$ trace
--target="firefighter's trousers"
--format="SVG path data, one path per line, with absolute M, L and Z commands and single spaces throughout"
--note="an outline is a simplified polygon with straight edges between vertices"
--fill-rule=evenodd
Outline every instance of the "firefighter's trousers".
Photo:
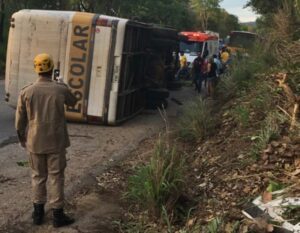
M 34 203 L 41 204 L 45 204 L 47 201 L 47 179 L 48 181 L 48 191 L 49 203 L 51 208 L 58 209 L 63 208 L 64 204 L 64 172 L 66 165 L 66 151 L 55 154 L 39 154 L 29 153 L 29 163 L 32 170 L 32 176 L 31 174 L 32 182 L 32 189 L 33 193 L 32 198 Z

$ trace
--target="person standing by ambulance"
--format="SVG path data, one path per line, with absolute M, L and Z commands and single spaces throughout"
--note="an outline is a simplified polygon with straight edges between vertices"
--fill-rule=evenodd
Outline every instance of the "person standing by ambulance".
M 71 224 L 75 221 L 66 215 L 63 210 L 64 204 L 64 172 L 66 165 L 66 149 L 70 144 L 64 112 L 64 105 L 73 106 L 76 104 L 77 100 L 68 88 L 66 84 L 57 82 L 52 80 L 53 68 L 53 61 L 50 55 L 46 54 L 38 54 L 34 60 L 34 70 L 39 76 L 36 82 L 25 87 L 20 91 L 16 112 L 16 118 L 15 125 L 20 144 L 24 148 L 28 151 L 29 157 L 29 163 L 32 170 L 32 177 L 33 204 L 34 210 L 32 216 L 34 225 L 40 225 L 43 223 L 44 213 L 44 206 L 47 200 L 47 190 L 46 183 L 49 179 L 49 203 L 53 213 L 53 227 L 59 227 Z
M 207 83 L 208 67 L 208 62 L 209 64 L 208 55 L 209 54 L 208 50 L 205 50 L 204 54 L 203 55 L 202 63 L 201 68 L 202 78 L 204 82 L 205 88 L 207 88 Z
M 202 65 L 203 61 L 202 56 L 201 58 L 201 53 L 198 53 L 198 56 L 194 59 L 192 67 L 192 72 L 193 82 L 195 86 L 195 89 L 200 95 L 202 88 L 203 74 L 201 70 Z
M 215 62 L 213 57 L 209 59 L 208 67 L 207 82 L 207 93 L 208 97 L 214 97 L 215 89 L 217 81 L 217 74 L 218 76 L 217 70 L 218 68 L 216 63 Z
M 175 77 L 175 80 L 180 80 L 180 76 L 184 76 L 186 78 L 184 78 L 185 80 L 188 75 L 188 71 L 187 58 L 184 53 L 184 51 L 180 51 L 180 60 L 179 58 L 180 64 L 180 68 L 177 73 Z
M 220 57 L 222 65 L 222 69 L 223 69 L 222 73 L 224 73 L 227 68 L 228 65 L 230 60 L 230 53 L 228 51 L 227 47 L 224 46 L 221 51 Z

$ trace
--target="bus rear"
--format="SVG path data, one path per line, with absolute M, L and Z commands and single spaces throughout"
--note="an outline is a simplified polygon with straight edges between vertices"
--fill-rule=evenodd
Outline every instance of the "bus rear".
M 74 13 L 70 12 L 46 11 L 40 11 L 22 10 L 12 15 L 9 33 L 6 62 L 5 83 L 6 100 L 11 107 L 16 107 L 17 103 L 18 94 L 21 88 L 35 81 L 37 77 L 33 69 L 33 60 L 36 54 L 47 52 L 52 55 L 56 69 L 60 66 L 61 73 L 65 73 L 65 60 L 68 37 L 69 23 L 70 19 L 73 17 Z
M 230 51 L 233 55 L 237 53 L 238 52 L 244 53 L 248 50 L 252 48 L 255 44 L 255 42 L 257 38 L 257 34 L 245 31 L 232 31 L 229 36 L 227 40 L 227 46 Z

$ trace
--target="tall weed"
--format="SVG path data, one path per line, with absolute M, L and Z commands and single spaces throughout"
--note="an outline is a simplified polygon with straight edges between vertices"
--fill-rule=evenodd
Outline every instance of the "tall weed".
M 128 190 L 127 197 L 136 201 L 148 209 L 153 216 L 157 217 L 161 217 L 162 211 L 168 212 L 169 210 L 173 209 L 179 196 L 182 192 L 184 181 L 184 176 L 185 160 L 180 152 L 179 153 L 173 145 L 172 147 L 166 139 L 159 138 L 149 164 L 139 168 L 135 174 L 129 178 Z
M 206 232 L 209 233 L 217 233 L 221 231 L 223 227 L 223 219 L 216 217 L 218 218 L 215 218 L 209 222 L 206 228 Z
M 216 123 L 215 119 L 214 119 L 212 111 L 212 107 L 207 101 L 202 99 L 203 98 L 199 98 L 194 101 L 189 103 L 183 110 L 183 114 L 178 121 L 178 131 L 180 137 L 186 140 L 193 140 L 193 141 L 206 139 L 205 138 L 213 133 Z
M 263 128 L 260 130 L 258 135 L 253 137 L 252 137 L 255 142 L 253 146 L 251 151 L 251 155 L 256 159 L 257 159 L 262 150 L 266 147 L 269 142 L 278 138 L 280 134 L 280 130 L 279 125 L 282 121 L 282 115 L 277 112 L 271 112 L 265 119 Z
M 255 112 L 259 112 L 261 114 L 266 115 L 267 112 L 274 108 L 273 106 L 273 102 L 275 101 L 277 97 L 277 93 L 276 90 L 273 90 L 266 84 L 267 83 L 262 81 L 258 83 L 257 84 L 254 88 L 250 101 L 250 106 Z
M 247 107 L 243 106 L 238 105 L 240 106 L 235 107 L 232 112 L 234 117 L 240 124 L 240 125 L 245 127 L 249 125 L 250 117 L 249 109 Z

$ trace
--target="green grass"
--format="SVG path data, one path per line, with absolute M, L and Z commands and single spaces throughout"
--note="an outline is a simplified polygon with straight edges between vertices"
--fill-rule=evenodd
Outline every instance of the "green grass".
M 293 74 L 289 75 L 289 78 L 287 80 L 289 85 L 292 89 L 295 94 L 300 95 L 300 74 L 299 76 L 300 71 L 299 68 L 295 74 Z
M 241 126 L 245 127 L 249 125 L 250 116 L 249 109 L 247 107 L 243 106 L 239 106 L 235 107 L 232 111 L 232 113 L 234 117 L 239 123 Z
M 250 107 L 256 112 L 263 113 L 265 116 L 265 113 L 273 108 L 273 104 L 274 96 L 277 96 L 278 92 L 278 90 L 273 89 L 264 82 L 264 80 L 260 80 L 254 88 L 253 93 L 254 97 L 250 100 Z
M 206 227 L 206 232 L 209 233 L 219 233 L 222 229 L 223 231 L 223 219 L 219 218 L 215 218 L 209 222 Z
M 262 127 L 257 136 L 253 136 L 252 139 L 254 143 L 251 149 L 251 154 L 253 158 L 258 159 L 259 156 L 261 152 L 264 148 L 266 148 L 267 144 L 274 140 L 278 139 L 280 135 L 280 131 L 279 124 L 282 123 L 282 115 L 277 112 L 271 112 L 266 118 L 262 125 Z
M 167 211 L 167 213 L 175 207 L 177 199 L 181 195 L 184 182 L 184 178 L 185 160 L 182 154 L 177 151 L 175 147 L 170 145 L 166 139 L 159 138 L 149 164 L 141 167 L 137 169 L 136 174 L 129 178 L 128 191 L 126 194 L 127 197 L 133 200 L 149 211 L 152 216 L 161 217 L 163 211 Z
M 213 116 L 212 111 L 212 106 L 205 100 L 201 98 L 197 98 L 195 101 L 191 102 L 184 108 L 182 116 L 179 119 L 177 124 L 179 136 L 185 140 L 190 140 L 195 141 L 202 140 L 206 138 L 213 133 L 216 125 L 216 120 Z

